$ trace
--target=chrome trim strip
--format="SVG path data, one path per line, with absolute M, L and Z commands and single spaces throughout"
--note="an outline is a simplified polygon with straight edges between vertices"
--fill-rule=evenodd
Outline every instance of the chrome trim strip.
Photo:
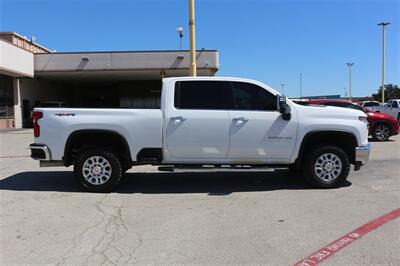
M 355 161 L 361 163 L 361 165 L 365 165 L 369 160 L 370 152 L 371 148 L 371 144 L 367 144 L 362 146 L 356 147 L 355 152 Z

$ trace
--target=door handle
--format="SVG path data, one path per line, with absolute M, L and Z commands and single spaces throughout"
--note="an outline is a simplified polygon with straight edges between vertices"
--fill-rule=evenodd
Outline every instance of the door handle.
M 180 116 L 175 116 L 177 117 L 171 117 L 170 119 L 174 121 L 175 122 L 182 122 L 186 120 L 184 117 Z
M 238 124 L 243 124 L 248 121 L 248 119 L 244 117 L 239 117 L 237 118 L 233 118 L 233 122 L 237 123 Z

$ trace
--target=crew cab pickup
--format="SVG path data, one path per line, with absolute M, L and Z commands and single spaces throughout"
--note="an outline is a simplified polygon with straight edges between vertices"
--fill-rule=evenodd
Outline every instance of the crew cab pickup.
M 159 165 L 159 170 L 170 171 L 260 171 L 283 167 L 300 172 L 312 184 L 321 188 L 327 188 L 339 186 L 344 183 L 349 174 L 351 163 L 356 171 L 368 161 L 370 149 L 368 141 L 367 116 L 362 111 L 326 106 L 303 106 L 290 101 L 268 86 L 253 80 L 237 78 L 206 77 L 163 78 L 160 109 L 112 109 L 36 108 L 34 112 L 34 130 L 35 142 L 30 145 L 32 157 L 40 161 L 41 166 L 74 166 L 75 173 L 83 187 L 92 192 L 110 192 L 117 186 L 124 172 L 133 166 L 144 164 Z
M 387 102 L 385 106 L 379 108 L 381 109 L 377 110 L 380 111 L 382 113 L 388 114 L 395 118 L 400 122 L 400 99 L 392 99 Z

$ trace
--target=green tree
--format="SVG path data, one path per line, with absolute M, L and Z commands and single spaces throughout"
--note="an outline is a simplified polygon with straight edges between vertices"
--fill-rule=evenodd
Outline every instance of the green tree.
M 400 88 L 398 85 L 388 84 L 386 85 L 385 86 L 385 101 L 392 99 L 400 99 Z M 372 94 L 372 96 L 375 100 L 380 101 L 381 101 L 382 89 L 381 85 L 378 90 L 377 93 Z

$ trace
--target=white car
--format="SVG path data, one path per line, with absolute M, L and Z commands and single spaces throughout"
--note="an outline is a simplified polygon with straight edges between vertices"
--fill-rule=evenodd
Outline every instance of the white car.
M 302 106 L 290 101 L 268 86 L 253 80 L 237 78 L 207 77 L 180 77 L 163 79 L 161 102 L 161 109 L 112 109 L 36 108 L 34 114 L 34 127 L 35 143 L 30 145 L 32 157 L 40 161 L 42 166 L 74 166 L 75 173 L 83 187 L 90 191 L 101 192 L 112 191 L 117 185 L 126 170 L 136 165 L 146 164 L 159 165 L 159 170 L 174 171 L 260 171 L 278 167 L 287 167 L 294 171 L 301 171 L 306 179 L 313 185 L 323 188 L 335 187 L 345 183 L 352 163 L 357 170 L 368 161 L 370 148 L 368 141 L 367 116 L 359 110 L 322 106 Z
M 365 107 L 374 112 L 380 112 L 381 110 L 381 104 L 377 101 L 363 101 L 358 103 L 360 106 Z

